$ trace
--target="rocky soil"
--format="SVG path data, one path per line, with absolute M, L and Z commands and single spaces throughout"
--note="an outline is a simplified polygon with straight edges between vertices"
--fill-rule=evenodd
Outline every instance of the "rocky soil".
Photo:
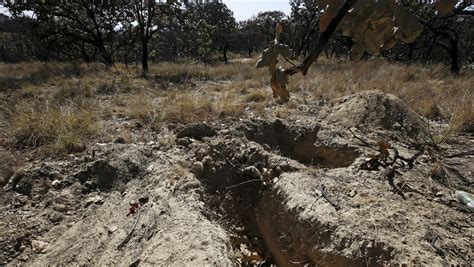
M 154 141 L 133 144 L 111 143 L 97 143 L 85 153 L 66 160 L 48 160 L 30 163 L 11 177 L 0 193 L 0 265 L 75 265 L 180 266 L 185 265 L 316 266 L 449 265 L 467 266 L 474 264 L 474 232 L 473 215 L 453 197 L 455 189 L 473 193 L 474 141 L 472 134 L 460 134 L 437 146 L 436 137 L 445 126 L 431 122 L 429 128 L 426 121 L 393 96 L 376 91 L 368 91 L 331 101 L 302 106 L 287 118 L 257 118 L 186 125 L 171 125 L 156 132 Z M 131 201 L 138 201 L 141 206 L 134 215 L 127 216 Z

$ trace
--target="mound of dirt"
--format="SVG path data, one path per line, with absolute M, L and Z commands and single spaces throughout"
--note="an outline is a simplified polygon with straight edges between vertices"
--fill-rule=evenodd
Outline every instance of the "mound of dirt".
M 355 127 L 365 132 L 372 131 L 377 128 L 388 130 L 393 130 L 403 132 L 412 137 L 424 131 L 425 127 L 423 122 L 419 115 L 394 95 L 384 93 L 378 90 L 371 90 L 347 96 L 334 100 L 333 105 L 328 111 L 328 115 L 325 119 L 326 123 L 345 128 Z

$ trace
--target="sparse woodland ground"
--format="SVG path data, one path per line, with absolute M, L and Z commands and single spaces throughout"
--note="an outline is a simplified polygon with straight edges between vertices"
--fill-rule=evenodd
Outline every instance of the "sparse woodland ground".
M 454 190 L 472 191 L 474 111 L 474 71 L 468 69 L 456 77 L 443 67 L 392 63 L 376 60 L 356 62 L 323 61 L 315 65 L 305 78 L 297 75 L 290 79 L 291 101 L 282 105 L 272 98 L 266 70 L 255 69 L 253 59 L 224 65 L 211 65 L 164 63 L 153 65 L 146 79 L 137 68 L 118 65 L 110 69 L 95 65 L 26 63 L 0 66 L 0 178 L 15 177 L 2 189 L 0 219 L 0 263 L 49 265 L 52 261 L 75 265 L 143 264 L 148 265 L 242 265 L 289 266 L 300 264 L 342 266 L 403 264 L 472 264 L 472 214 L 452 197 Z M 125 216 L 130 201 L 146 195 L 138 228 L 126 235 L 135 219 Z M 420 134 L 431 143 L 421 148 L 406 138 Z M 37 250 L 32 241 L 47 241 L 49 248 Z M 384 140 L 393 145 L 382 160 L 384 144 L 374 145 Z M 387 165 L 393 159 L 392 165 L 368 166 L 368 157 Z M 398 96 L 402 101 L 379 92 L 375 89 Z M 406 124 L 418 131 L 406 134 Z M 340 97 L 368 90 L 372 91 L 344 98 Z M 404 103 L 426 119 L 422 119 L 406 107 Z

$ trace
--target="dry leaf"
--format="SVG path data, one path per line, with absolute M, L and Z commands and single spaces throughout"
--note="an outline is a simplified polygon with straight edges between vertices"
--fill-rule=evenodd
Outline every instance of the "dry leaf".
M 438 0 L 436 4 L 436 8 L 440 15 L 445 16 L 451 12 L 454 8 L 456 4 L 459 1 L 455 0 Z

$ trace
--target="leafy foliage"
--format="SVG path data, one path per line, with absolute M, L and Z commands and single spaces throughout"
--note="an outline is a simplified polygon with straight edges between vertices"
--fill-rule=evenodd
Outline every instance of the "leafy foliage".
M 277 68 L 270 64 L 269 68 L 272 75 L 272 79 L 271 84 L 272 88 L 286 88 L 286 84 L 289 80 L 282 74 L 291 75 L 299 72 L 306 73 L 310 65 L 317 59 L 333 33 L 337 30 L 341 30 L 342 34 L 351 38 L 355 42 L 351 50 L 351 58 L 356 60 L 361 58 L 366 53 L 377 55 L 382 51 L 391 49 L 398 41 L 409 43 L 414 42 L 418 36 L 423 30 L 423 25 L 418 21 L 420 20 L 406 8 L 403 1 L 389 0 L 380 0 L 376 1 L 366 0 L 314 0 L 318 9 L 322 11 L 319 21 L 319 28 L 322 33 L 318 43 L 310 54 L 301 65 L 285 70 L 281 67 Z M 437 0 L 436 7 L 440 14 L 445 15 L 449 14 L 454 8 L 457 1 L 449 0 Z M 278 44 L 278 34 L 276 40 L 271 42 L 269 48 L 265 50 L 257 64 L 258 68 L 265 57 L 265 54 L 275 50 L 275 45 Z M 276 79 L 278 72 L 280 77 L 279 84 Z
M 275 40 L 271 42 L 269 48 L 264 50 L 256 65 L 258 68 L 267 67 L 269 71 L 272 76 L 271 81 L 271 87 L 273 91 L 273 97 L 275 98 L 279 97 L 283 102 L 287 102 L 289 99 L 289 93 L 286 88 L 289 78 L 282 67 L 277 68 L 276 66 L 278 62 L 278 57 L 281 56 L 285 58 L 289 57 L 290 53 L 290 48 L 286 45 L 279 42 L 280 36 L 283 31 L 283 27 L 281 24 L 277 24 L 275 32 L 276 32 Z

